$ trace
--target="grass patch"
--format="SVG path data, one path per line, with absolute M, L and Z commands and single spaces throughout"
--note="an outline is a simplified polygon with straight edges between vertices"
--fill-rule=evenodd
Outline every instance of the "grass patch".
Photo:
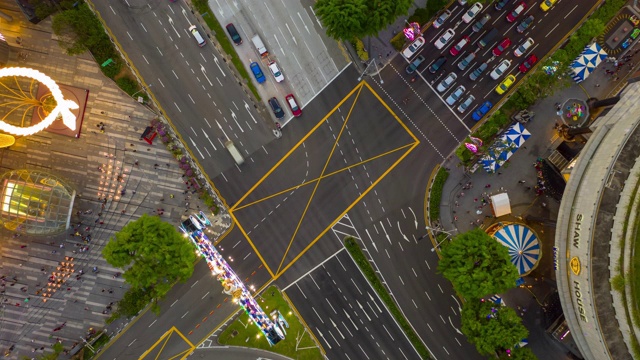
M 268 314 L 274 310 L 278 310 L 285 318 L 289 325 L 285 339 L 280 341 L 274 346 L 270 346 L 268 342 L 256 325 L 250 322 L 248 315 L 244 312 L 218 336 L 218 340 L 221 345 L 241 346 L 245 347 L 256 348 L 271 351 L 298 360 L 311 360 L 322 359 L 323 356 L 313 339 L 306 331 L 306 329 L 294 313 L 278 288 L 272 285 L 256 298 L 263 310 Z
M 258 101 L 262 101 L 255 86 L 252 81 L 252 79 L 236 52 L 234 46 L 226 35 L 224 30 L 213 14 L 210 8 L 209 8 L 207 0 L 193 0 L 192 2 L 197 11 L 198 11 L 215 37 L 218 42 L 222 47 L 224 51 L 231 59 L 232 63 L 242 78 L 246 80 L 246 83 L 250 90 Z
M 356 241 L 353 237 L 346 237 L 344 243 L 346 248 L 371 285 L 373 287 L 387 307 L 420 355 L 424 359 L 431 359 L 430 355 L 427 349 L 397 306 L 395 302 L 378 277 Z
M 443 167 L 441 167 L 435 177 L 431 189 L 429 199 L 429 217 L 431 221 L 439 218 L 440 212 L 440 206 L 443 188 L 444 185 L 450 173 Z
M 94 357 L 100 349 L 110 341 L 110 337 L 105 333 L 102 333 L 92 345 L 93 349 L 97 352 L 90 351 L 92 350 L 88 347 L 86 345 L 83 350 L 83 358 L 88 359 L 90 359 Z

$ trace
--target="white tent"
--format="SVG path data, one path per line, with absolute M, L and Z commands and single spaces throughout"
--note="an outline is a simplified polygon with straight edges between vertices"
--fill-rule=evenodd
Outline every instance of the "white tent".
M 495 217 L 499 217 L 505 215 L 510 214 L 511 210 L 509 198 L 507 193 L 500 193 L 490 197 L 492 207 Z

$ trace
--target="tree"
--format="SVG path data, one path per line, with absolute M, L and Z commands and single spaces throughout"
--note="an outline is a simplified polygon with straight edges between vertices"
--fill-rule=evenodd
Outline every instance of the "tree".
M 448 280 L 452 282 L 456 290 L 465 298 L 469 300 L 481 298 L 489 294 L 501 293 L 514 287 L 519 275 L 515 266 L 510 262 L 507 248 L 485 233 L 482 229 L 476 229 L 460 234 L 454 238 L 452 242 L 444 247 L 441 252 L 442 257 L 437 268 Z
M 537 357 L 529 347 L 524 347 L 522 348 L 513 349 L 510 355 L 509 357 L 506 353 L 501 354 L 500 357 L 501 360 L 537 360 L 538 358 Z
M 501 351 L 512 348 L 524 338 L 528 337 L 528 331 L 522 323 L 520 318 L 513 309 L 505 306 L 498 305 L 488 301 L 472 300 L 464 303 L 461 314 L 461 329 L 463 333 L 471 343 L 475 345 L 479 353 L 483 355 L 488 355 L 493 354 L 497 351 Z
M 102 254 L 109 264 L 115 267 L 126 268 L 122 276 L 132 287 L 124 298 L 123 308 L 131 309 L 131 304 L 138 304 L 141 299 L 154 301 L 154 305 L 165 296 L 174 281 L 185 281 L 192 275 L 196 258 L 195 249 L 193 245 L 177 231 L 175 227 L 163 221 L 158 217 L 144 214 L 141 218 L 124 226 L 104 248 Z M 132 310 L 122 310 L 126 313 Z
M 406 15 L 413 2 L 410 0 L 318 0 L 314 6 L 316 15 L 317 15 L 326 29 L 327 35 L 338 40 L 349 40 L 377 34 L 381 30 L 393 23 L 398 16 Z

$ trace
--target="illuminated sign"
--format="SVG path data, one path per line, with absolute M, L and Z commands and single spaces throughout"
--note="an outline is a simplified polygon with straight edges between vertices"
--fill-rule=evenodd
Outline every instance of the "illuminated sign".
M 574 257 L 570 260 L 570 264 L 569 264 L 572 271 L 576 276 L 580 274 L 581 270 L 581 265 L 580 261 L 578 257 Z
M 48 127 L 60 116 L 64 125 L 72 130 L 76 130 L 76 116 L 69 110 L 78 109 L 79 105 L 70 100 L 65 100 L 61 91 L 55 81 L 41 72 L 33 69 L 16 67 L 0 69 L 0 78 L 5 77 L 25 77 L 34 79 L 38 81 L 49 89 L 53 97 L 58 105 L 39 123 L 29 127 L 20 127 L 12 125 L 0 120 L 0 130 L 9 133 L 20 136 L 25 136 L 34 134 L 43 130 Z

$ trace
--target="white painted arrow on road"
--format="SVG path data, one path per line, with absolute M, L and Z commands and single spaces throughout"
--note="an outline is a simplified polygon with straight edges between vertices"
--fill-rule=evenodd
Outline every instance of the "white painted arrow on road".
M 345 337 L 338 328 L 337 324 L 331 319 L 330 320 L 332 324 L 336 330 L 340 335 L 343 338 L 341 339 L 346 339 Z
M 216 146 L 214 144 L 211 139 L 210 139 L 208 135 L 204 130 L 203 128 L 202 130 L 204 134 L 204 135 L 210 143 L 215 151 L 216 150 L 217 150 Z
M 219 122 L 216 119 L 216 123 L 221 131 L 222 131 L 226 139 L 226 140 L 230 140 L 226 133 L 223 129 Z
M 189 138 L 190 140 L 195 149 L 196 149 L 202 158 L 203 159 L 205 158 L 201 151 L 199 149 L 194 141 L 190 136 Z
M 214 61 L 218 67 L 223 76 L 226 77 L 226 75 L 222 68 L 220 66 L 218 59 L 215 55 L 213 55 L 214 59 Z
M 212 82 L 210 80 L 206 74 L 206 70 L 202 64 L 199 64 L 204 77 L 205 77 L 211 86 L 213 86 Z
M 450 315 L 448 318 L 451 326 L 455 329 L 458 334 L 462 335 L 462 332 L 456 328 L 453 324 Z
M 230 109 L 232 117 L 241 131 L 244 132 L 243 128 L 240 125 L 238 121 L 235 113 L 231 110 Z
M 324 335 L 317 327 L 316 330 L 318 334 L 325 342 L 329 348 L 330 349 L 332 349 L 331 345 L 329 343 L 324 336 Z
M 379 307 L 377 303 L 374 299 L 372 295 L 367 291 L 367 293 L 370 299 L 376 306 L 379 312 L 382 313 L 382 311 L 380 307 Z
M 407 236 L 402 232 L 399 221 L 397 223 L 399 231 L 404 239 L 408 242 L 410 242 Z
M 418 223 L 417 218 L 414 212 L 410 206 L 409 209 L 410 210 L 414 217 L 414 223 L 416 230 L 418 227 Z
M 178 37 L 179 38 L 181 38 L 181 36 L 174 26 L 174 24 L 173 19 L 169 16 L 168 15 L 168 20 L 171 26 Z
M 245 108 L 251 117 L 254 121 L 257 125 L 257 121 L 251 113 L 250 108 L 250 107 L 246 102 L 245 100 L 244 103 Z
M 381 220 L 380 223 L 381 226 L 384 231 L 386 237 L 390 244 L 392 245 L 392 243 L 390 239 L 390 237 L 386 231 L 386 229 L 383 224 Z
M 346 316 L 352 324 L 354 327 L 357 332 L 358 330 L 358 328 L 354 321 L 351 318 L 351 317 L 345 309 L 343 307 L 343 310 Z
M 360 301 L 356 300 L 357 304 L 359 307 L 363 312 L 369 321 L 371 321 L 371 319 L 367 313 L 366 312 L 364 308 L 359 302 Z

